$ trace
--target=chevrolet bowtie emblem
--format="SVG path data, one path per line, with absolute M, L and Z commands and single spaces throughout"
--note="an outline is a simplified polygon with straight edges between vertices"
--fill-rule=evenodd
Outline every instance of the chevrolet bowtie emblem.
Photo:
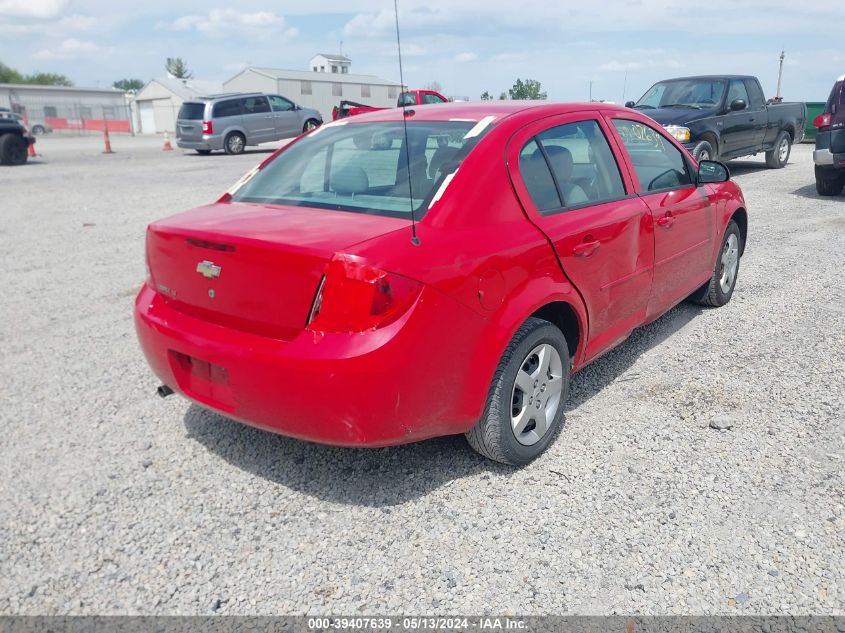
M 198 273 L 209 279 L 218 278 L 221 272 L 221 267 L 216 265 L 210 261 L 206 260 L 197 264 L 196 271 Z

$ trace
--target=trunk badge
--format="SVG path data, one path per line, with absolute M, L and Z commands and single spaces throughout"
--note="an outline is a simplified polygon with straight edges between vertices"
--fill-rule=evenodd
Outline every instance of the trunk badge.
M 197 264 L 196 272 L 208 279 L 219 278 L 222 268 L 210 261 L 206 260 Z

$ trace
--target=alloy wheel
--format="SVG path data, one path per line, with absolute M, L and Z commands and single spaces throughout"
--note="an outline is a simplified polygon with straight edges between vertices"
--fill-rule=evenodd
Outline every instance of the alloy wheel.
M 232 135 L 229 139 L 228 144 L 230 151 L 235 154 L 239 153 L 243 150 L 244 146 L 244 141 L 240 136 L 236 135 Z
M 739 260 L 739 241 L 735 232 L 728 235 L 722 252 L 721 259 L 721 266 L 720 287 L 723 293 L 728 294 L 731 290 L 736 278 Z
M 781 163 L 783 163 L 787 160 L 789 152 L 789 140 L 786 138 L 784 138 L 781 143 L 778 149 L 778 156 Z
M 557 414 L 560 405 L 563 386 L 563 366 L 559 352 L 554 346 L 544 343 L 532 349 L 520 365 L 512 392 L 511 409 L 511 423 L 514 435 L 520 444 L 527 446 L 537 443 L 544 437 Z

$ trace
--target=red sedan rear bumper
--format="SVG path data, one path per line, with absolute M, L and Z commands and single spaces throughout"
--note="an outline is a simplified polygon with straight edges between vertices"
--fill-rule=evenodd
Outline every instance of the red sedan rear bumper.
M 271 339 L 209 323 L 176 311 L 157 293 L 145 284 L 136 299 L 135 320 L 141 348 L 160 381 L 194 401 L 247 424 L 292 437 L 333 445 L 379 447 L 468 431 L 483 408 L 483 398 L 466 390 L 475 342 L 479 341 L 484 319 L 428 287 L 404 317 L 386 327 L 363 333 L 318 335 L 305 329 L 291 341 Z

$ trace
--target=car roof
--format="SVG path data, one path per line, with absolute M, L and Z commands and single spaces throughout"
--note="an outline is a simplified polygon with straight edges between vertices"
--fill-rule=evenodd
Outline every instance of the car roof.
M 197 96 L 189 100 L 186 100 L 182 103 L 203 103 L 214 100 L 222 99 L 243 97 L 259 95 L 264 95 L 267 93 L 257 92 L 233 92 L 231 93 L 222 93 L 210 95 Z
M 455 102 L 436 104 L 407 106 L 403 109 L 415 113 L 407 120 L 444 121 L 478 121 L 488 116 L 502 119 L 521 112 L 536 110 L 539 117 L 586 111 L 616 111 L 632 113 L 630 109 L 611 104 L 596 102 L 583 103 L 569 102 L 503 100 L 498 101 Z M 355 123 L 359 123 L 402 120 L 403 107 L 377 110 L 338 120 Z
M 749 75 L 698 75 L 696 76 L 688 76 L 665 79 L 655 83 L 660 83 L 668 81 L 693 80 L 735 80 L 756 79 L 756 77 Z

